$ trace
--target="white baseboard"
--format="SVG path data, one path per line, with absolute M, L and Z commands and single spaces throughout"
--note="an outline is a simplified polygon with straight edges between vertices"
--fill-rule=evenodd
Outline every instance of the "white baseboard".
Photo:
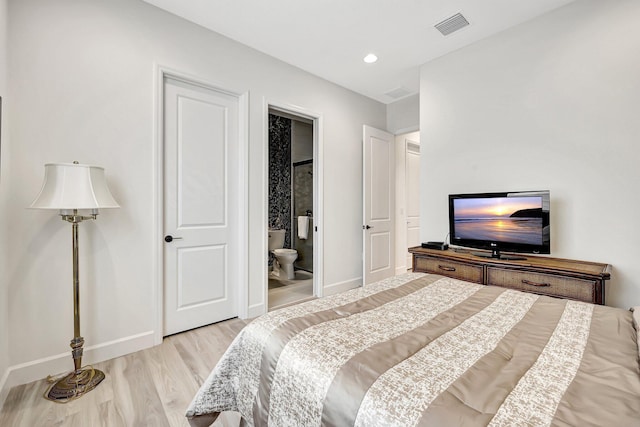
M 348 290 L 358 287 L 362 286 L 362 277 L 357 278 L 353 279 L 328 285 L 325 286 L 323 290 L 323 296 L 327 296 L 339 293 Z
M 0 381 L 0 408 L 2 407 L 10 389 L 15 386 L 31 382 L 45 378 L 49 375 L 57 375 L 62 373 L 69 372 L 73 369 L 73 362 L 70 349 L 68 352 L 43 358 L 9 367 Z M 94 364 L 141 350 L 154 346 L 154 330 L 85 348 L 84 347 L 83 358 L 83 365 Z

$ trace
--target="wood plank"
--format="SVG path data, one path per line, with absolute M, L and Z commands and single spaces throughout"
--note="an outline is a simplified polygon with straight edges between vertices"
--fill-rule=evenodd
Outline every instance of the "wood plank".
M 193 395 L 197 392 L 199 385 L 194 381 L 174 345 L 168 343 L 162 349 L 155 347 L 143 352 L 144 361 L 151 374 L 151 378 L 159 396 L 167 419 L 170 426 L 181 426 L 190 427 L 184 415 L 185 409 L 191 401 Z

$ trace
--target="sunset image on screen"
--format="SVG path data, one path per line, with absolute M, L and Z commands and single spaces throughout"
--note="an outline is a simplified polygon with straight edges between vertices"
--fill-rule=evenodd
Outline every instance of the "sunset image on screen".
M 540 197 L 505 197 L 503 198 L 479 198 L 459 199 L 455 200 L 455 217 L 468 219 L 475 218 L 510 217 L 514 212 L 530 209 L 542 209 L 542 201 Z
M 542 197 L 529 197 L 475 198 L 463 198 L 454 200 L 454 215 L 456 238 L 511 242 L 538 245 L 542 243 L 543 220 L 542 215 Z

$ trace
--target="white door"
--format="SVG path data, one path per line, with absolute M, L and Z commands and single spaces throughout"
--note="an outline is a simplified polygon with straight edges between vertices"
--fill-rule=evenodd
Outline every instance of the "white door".
M 390 133 L 364 125 L 363 130 L 363 269 L 363 285 L 375 282 L 394 275 L 395 271 L 394 211 L 395 207 L 395 154 L 394 137 Z
M 406 223 L 407 247 L 408 248 L 420 245 L 420 171 L 420 146 L 418 142 L 406 139 L 406 183 L 405 187 L 406 191 L 406 215 L 407 219 Z M 412 266 L 412 254 L 406 251 L 407 265 L 410 269 Z
M 238 295 L 240 263 L 240 201 L 238 196 L 239 184 L 239 100 L 237 96 L 172 79 L 164 79 L 164 229 L 165 233 L 164 254 L 164 336 L 238 316 Z

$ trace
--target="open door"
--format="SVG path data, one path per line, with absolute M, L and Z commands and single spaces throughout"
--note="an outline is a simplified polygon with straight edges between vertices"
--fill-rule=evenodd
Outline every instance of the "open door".
M 363 286 L 395 275 L 395 235 L 394 231 L 395 201 L 395 157 L 394 136 L 387 132 L 364 125 L 363 130 Z

